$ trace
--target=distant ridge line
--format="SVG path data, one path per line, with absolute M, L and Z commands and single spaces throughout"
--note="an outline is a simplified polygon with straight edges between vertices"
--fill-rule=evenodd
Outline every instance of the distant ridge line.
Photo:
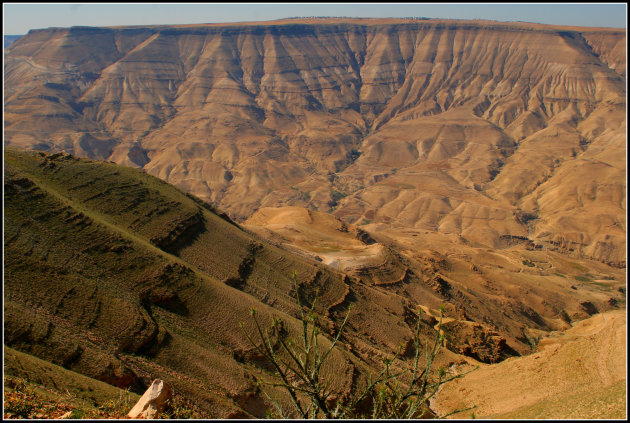
M 114 29 L 120 30 L 131 29 L 143 29 L 178 30 L 226 28 L 237 27 L 241 30 L 246 27 L 259 27 L 290 26 L 337 25 L 382 26 L 408 24 L 414 24 L 423 27 L 433 27 L 437 25 L 445 25 L 445 29 L 466 28 L 480 28 L 524 31 L 522 30 L 550 32 L 562 31 L 595 32 L 626 32 L 626 28 L 596 27 L 548 24 L 520 21 L 505 21 L 478 19 L 452 19 L 417 17 L 401 18 L 318 17 L 291 17 L 265 21 L 226 22 L 210 23 L 178 24 L 134 25 L 106 26 L 88 26 L 52 27 L 36 29 L 31 29 L 28 33 L 53 30 L 72 30 L 99 29 L 103 30 Z

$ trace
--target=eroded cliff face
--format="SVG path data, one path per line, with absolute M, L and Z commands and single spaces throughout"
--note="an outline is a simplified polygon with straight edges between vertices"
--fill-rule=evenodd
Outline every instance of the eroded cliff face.
M 368 223 L 378 230 L 400 227 L 458 237 L 466 244 L 498 248 L 506 236 L 529 238 L 539 245 L 576 257 L 591 258 L 620 266 L 625 265 L 625 160 L 626 152 L 625 31 L 447 21 L 395 21 L 377 24 L 369 20 L 255 25 L 51 29 L 32 31 L 9 47 L 5 54 L 5 145 L 66 152 L 138 167 L 221 207 L 236 219 L 245 219 L 261 207 L 296 205 L 332 212 L 349 223 Z

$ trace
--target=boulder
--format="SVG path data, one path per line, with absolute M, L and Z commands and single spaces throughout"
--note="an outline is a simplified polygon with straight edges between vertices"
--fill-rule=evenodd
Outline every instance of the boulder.
M 167 402 L 171 397 L 171 390 L 168 385 L 161 380 L 157 379 L 156 378 L 137 403 L 126 416 L 129 418 L 143 418 L 150 419 L 157 418 L 158 415 L 163 412 Z

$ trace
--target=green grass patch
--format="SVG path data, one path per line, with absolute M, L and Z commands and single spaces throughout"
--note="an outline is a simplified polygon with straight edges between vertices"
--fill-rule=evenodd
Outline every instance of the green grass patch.
M 291 186 L 290 189 L 298 192 L 301 197 L 307 201 L 310 201 L 311 197 L 310 192 L 308 191 L 303 191 L 298 188 L 299 187 Z M 268 191 L 271 192 L 272 190 Z
M 574 276 L 574 279 L 578 281 L 585 282 L 591 282 L 591 278 L 585 275 L 577 275 L 579 276 Z
M 570 265 L 576 269 L 584 273 L 588 272 L 589 269 L 586 267 L 578 263 L 574 262 L 569 262 Z
M 336 202 L 346 197 L 348 195 L 339 191 L 333 190 L 332 189 L 330 196 L 331 194 L 332 199 Z
M 590 282 L 589 281 L 588 285 L 592 285 L 606 291 L 609 291 L 613 289 L 610 285 L 605 283 L 594 281 Z
M 398 188 L 404 190 L 412 190 L 416 188 L 414 185 L 406 184 L 398 184 Z

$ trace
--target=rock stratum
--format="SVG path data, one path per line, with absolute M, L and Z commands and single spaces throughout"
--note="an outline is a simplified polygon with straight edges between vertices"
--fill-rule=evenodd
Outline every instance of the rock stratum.
M 273 406 L 256 387 L 256 378 L 273 379 L 275 371 L 238 328 L 240 321 L 248 334 L 257 330 L 249 314 L 252 306 L 266 329 L 274 316 L 281 319 L 288 334 L 298 338 L 302 328 L 296 296 L 312 304 L 315 300 L 322 345 L 329 345 L 347 314 L 348 318 L 341 340 L 323 368 L 337 397 L 347 398 L 363 389 L 370 375 L 382 370 L 382 361 L 403 345 L 403 353 L 394 363 L 397 372 L 413 365 L 412 333 L 419 321 L 422 344 L 434 338 L 442 304 L 444 309 L 445 346 L 433 365 L 447 367 L 469 360 L 500 366 L 514 356 L 532 354 L 547 334 L 581 325 L 585 318 L 607 311 L 622 313 L 626 301 L 624 272 L 596 261 L 566 259 L 560 252 L 513 249 L 490 251 L 451 247 L 450 256 L 428 249 L 410 252 L 402 241 L 394 242 L 382 234 L 371 235 L 328 214 L 297 207 L 263 208 L 240 226 L 205 202 L 139 170 L 107 162 L 78 158 L 68 154 L 27 151 L 6 147 L 4 161 L 4 323 L 5 369 L 13 376 L 91 398 L 107 384 L 142 395 L 157 377 L 172 387 L 177 398 L 191 404 L 201 418 L 264 417 Z M 626 340 L 614 336 L 605 342 L 624 350 Z M 101 393 L 118 399 L 119 391 Z M 283 397 L 280 387 L 271 393 Z
M 518 245 L 625 268 L 626 162 L 626 30 L 566 27 L 479 21 L 326 19 L 237 24 L 102 28 L 80 27 L 32 30 L 5 49 L 5 145 L 51 152 L 60 151 L 140 168 L 219 207 L 240 223 L 264 207 L 296 206 L 331 213 L 347 223 L 360 225 L 369 231 L 390 234 L 415 250 L 435 241 L 435 245 L 494 250 Z
M 256 379 L 274 380 L 275 370 L 239 329 L 239 321 L 246 333 L 255 334 L 256 328 L 249 309 L 254 307 L 265 330 L 274 318 L 281 318 L 287 335 L 298 338 L 302 328 L 296 296 L 315 306 L 323 348 L 329 346 L 347 315 L 343 337 L 322 368 L 336 397 L 349 398 L 367 384 L 369 374 L 380 371 L 383 359 L 409 341 L 418 321 L 417 308 L 435 311 L 445 299 L 434 289 L 437 273 L 382 246 L 384 252 L 375 268 L 363 268 L 359 274 L 342 272 L 266 241 L 216 213 L 210 205 L 136 169 L 100 161 L 81 159 L 68 154 L 22 151 L 7 147 L 4 156 L 4 346 L 12 352 L 3 363 L 11 375 L 67 389 L 85 385 L 79 375 L 142 395 L 157 377 L 173 388 L 173 394 L 193 403 L 203 418 L 262 417 L 274 407 L 258 389 Z M 461 343 L 472 345 L 471 355 L 490 363 L 528 349 L 527 341 L 517 339 L 523 328 L 532 326 L 528 317 L 520 314 L 492 317 L 479 299 L 450 286 L 448 293 L 459 296 L 444 308 L 450 325 L 482 327 L 464 316 L 503 328 L 490 339 L 483 330 L 475 333 L 449 330 L 449 345 L 435 361 L 443 367 L 458 360 Z M 435 337 L 435 317 L 423 317 L 420 326 L 423 343 Z M 605 309 L 601 294 L 585 290 L 580 298 L 593 308 Z M 348 226 L 336 239 L 340 242 L 355 234 L 370 242 L 358 229 Z M 396 369 L 408 369 L 413 357 L 410 353 L 395 362 Z M 44 360 L 48 371 L 31 363 Z M 282 389 L 273 388 L 270 394 L 282 396 Z M 568 298 L 562 306 L 569 308 L 575 298 Z M 506 299 L 506 303 L 518 308 L 519 304 Z M 315 223 L 327 219 L 315 215 Z M 51 372 L 63 379 L 52 380 Z

